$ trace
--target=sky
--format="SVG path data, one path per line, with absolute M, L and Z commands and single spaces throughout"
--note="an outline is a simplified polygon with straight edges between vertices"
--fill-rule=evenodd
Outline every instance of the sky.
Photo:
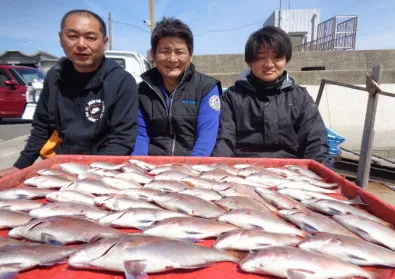
M 74 9 L 88 9 L 100 15 L 106 22 L 110 11 L 113 19 L 113 50 L 133 50 L 145 55 L 150 48 L 150 28 L 143 21 L 149 21 L 149 0 L 12 0 L 0 0 L 0 54 L 7 50 L 17 50 L 30 54 L 40 51 L 44 51 L 60 57 L 64 55 L 58 39 L 61 18 L 68 11 Z M 244 53 L 245 42 L 250 34 L 261 27 L 263 23 L 280 5 L 280 0 L 154 0 L 156 22 L 165 16 L 176 17 L 189 25 L 194 35 L 195 45 L 194 55 L 213 54 L 236 54 Z M 321 12 L 321 22 L 326 20 L 336 15 L 358 15 L 357 45 L 356 50 L 375 49 L 395 49 L 395 0 L 282 0 L 282 9 L 307 9 L 318 8 Z

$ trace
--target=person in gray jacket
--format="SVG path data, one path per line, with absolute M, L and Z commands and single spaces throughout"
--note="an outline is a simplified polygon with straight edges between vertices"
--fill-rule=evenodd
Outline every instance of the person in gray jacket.
M 280 28 L 269 26 L 260 29 L 252 34 L 247 41 L 245 49 L 245 60 L 250 69 L 241 73 L 238 80 L 221 97 L 221 105 L 220 128 L 213 156 L 230 157 L 259 157 L 282 158 L 310 158 L 327 165 L 331 167 L 331 159 L 328 153 L 327 131 L 317 107 L 314 101 L 305 88 L 298 86 L 285 70 L 286 65 L 290 61 L 292 54 L 292 44 L 288 35 Z

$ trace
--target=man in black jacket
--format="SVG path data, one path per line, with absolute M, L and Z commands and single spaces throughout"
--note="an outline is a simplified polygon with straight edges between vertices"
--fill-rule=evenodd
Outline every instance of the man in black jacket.
M 251 69 L 241 74 L 235 85 L 229 88 L 221 97 L 221 110 L 220 129 L 213 155 L 227 157 L 263 157 L 286 158 L 310 158 L 330 166 L 332 161 L 328 154 L 327 131 L 316 105 L 306 89 L 297 85 L 285 70 L 286 64 L 290 61 L 292 54 L 292 46 L 290 38 L 285 32 L 278 28 L 270 26 L 262 28 L 251 35 L 246 43 L 245 54 L 245 60 Z
M 55 128 L 62 140 L 55 150 L 56 154 L 116 155 L 129 155 L 133 149 L 137 132 L 138 100 L 137 87 L 134 78 L 124 70 L 114 61 L 106 59 L 104 55 L 108 40 L 104 21 L 96 14 L 86 10 L 74 10 L 69 12 L 63 17 L 59 36 L 61 44 L 67 58 L 62 58 L 47 74 L 44 82 L 44 86 L 38 103 L 32 124 L 33 128 L 26 146 L 13 167 L 0 172 L 0 177 L 33 164 L 38 157 L 41 149 L 47 141 Z M 55 123 L 51 124 L 51 118 L 55 119 Z

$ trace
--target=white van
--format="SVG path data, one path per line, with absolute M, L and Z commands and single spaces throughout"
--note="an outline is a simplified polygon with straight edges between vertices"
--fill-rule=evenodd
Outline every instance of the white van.
M 140 75 L 151 68 L 150 64 L 146 57 L 133 51 L 108 50 L 105 54 L 106 57 L 113 59 L 117 62 L 127 71 L 134 77 L 137 83 L 142 81 Z

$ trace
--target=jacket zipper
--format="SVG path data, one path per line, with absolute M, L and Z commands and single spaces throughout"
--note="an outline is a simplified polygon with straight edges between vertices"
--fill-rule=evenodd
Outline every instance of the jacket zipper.
M 182 83 L 185 77 L 186 73 L 186 71 L 185 71 L 182 78 L 180 83 L 177 86 L 173 92 L 171 102 L 169 108 L 169 112 L 170 130 L 170 134 L 171 134 L 173 130 L 173 140 L 171 156 L 174 156 L 175 151 L 176 135 L 172 127 L 171 114 L 171 110 L 173 102 L 173 97 L 174 99 L 177 90 Z

